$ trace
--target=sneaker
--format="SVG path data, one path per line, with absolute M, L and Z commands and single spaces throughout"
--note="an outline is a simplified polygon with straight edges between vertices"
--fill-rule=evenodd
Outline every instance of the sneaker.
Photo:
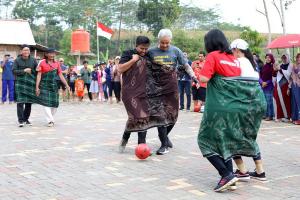
M 19 127 L 24 127 L 24 122 L 19 122 L 18 128 Z
M 266 181 L 267 180 L 266 177 L 265 172 L 259 174 L 255 171 L 253 172 L 249 172 L 250 177 L 254 179 L 256 179 L 262 181 Z
M 231 191 L 233 191 L 237 189 L 237 185 L 238 184 L 234 183 L 230 185 L 229 185 L 227 189 Z
M 173 145 L 168 136 L 167 140 L 167 144 L 168 148 L 173 148 Z
M 205 106 L 203 105 L 202 105 L 199 112 L 202 113 L 204 113 Z
M 179 110 L 184 111 L 185 109 L 184 108 L 180 108 Z
M 119 146 L 119 152 L 122 153 L 125 151 L 125 148 L 128 142 L 128 140 L 126 140 L 122 138 L 122 139 Z
M 229 186 L 233 184 L 238 181 L 238 177 L 237 179 L 233 174 L 231 174 L 227 176 L 222 178 L 221 179 L 218 184 L 214 189 L 215 192 L 221 192 L 229 188 Z
M 163 155 L 168 153 L 169 152 L 168 147 L 164 146 L 162 146 L 157 150 L 156 154 L 159 155 Z
M 243 173 L 239 170 L 237 169 L 234 173 L 234 174 L 238 179 L 240 181 L 245 181 L 245 182 L 250 180 L 250 177 L 249 172 Z
M 295 121 L 294 122 L 295 125 L 300 125 L 300 120 L 297 120 Z
M 24 123 L 27 125 L 32 126 L 32 123 L 28 120 Z
M 54 122 L 49 122 L 48 125 L 48 127 L 53 127 L 54 126 Z

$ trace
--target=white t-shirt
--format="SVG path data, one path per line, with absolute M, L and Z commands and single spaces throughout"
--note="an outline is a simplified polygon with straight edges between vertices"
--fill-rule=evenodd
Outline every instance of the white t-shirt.
M 242 58 L 238 58 L 238 60 L 240 63 L 241 73 L 241 77 L 248 77 L 259 78 L 259 73 L 254 70 L 252 65 L 248 59 L 244 57 L 240 57 Z

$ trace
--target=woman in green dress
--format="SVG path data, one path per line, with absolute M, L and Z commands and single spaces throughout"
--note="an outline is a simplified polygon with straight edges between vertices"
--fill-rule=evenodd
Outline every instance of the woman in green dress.
M 222 31 L 217 29 L 213 29 L 206 34 L 204 39 L 205 43 L 205 47 L 208 54 L 200 76 L 200 82 L 208 82 L 207 88 L 206 105 L 198 136 L 198 144 L 202 153 L 217 170 L 222 178 L 214 189 L 214 191 L 219 192 L 229 189 L 233 189 L 234 183 L 239 180 L 233 175 L 232 157 L 239 155 L 255 157 L 260 153 L 256 140 L 257 133 L 265 110 L 266 105 L 263 94 L 259 86 L 258 81 L 250 81 L 240 80 L 241 70 L 239 61 L 233 56 L 227 40 Z

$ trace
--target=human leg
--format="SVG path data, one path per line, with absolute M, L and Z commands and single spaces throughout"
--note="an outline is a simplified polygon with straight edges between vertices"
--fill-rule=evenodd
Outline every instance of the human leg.
M 183 110 L 184 108 L 184 85 L 183 81 L 178 81 L 178 85 L 180 100 L 180 110 Z
M 184 81 L 184 90 L 186 94 L 187 98 L 187 110 L 190 110 L 191 102 L 191 82 L 189 81 Z
M 168 149 L 168 135 L 167 137 L 168 132 L 166 131 L 168 131 L 167 127 L 161 126 L 163 127 L 158 127 L 158 133 L 159 133 L 158 135 L 161 142 L 161 147 L 156 151 L 157 155 L 161 155 L 165 154 L 169 152 Z
M 7 92 L 8 84 L 8 80 L 2 80 L 2 101 L 3 103 L 6 102 L 7 98 Z

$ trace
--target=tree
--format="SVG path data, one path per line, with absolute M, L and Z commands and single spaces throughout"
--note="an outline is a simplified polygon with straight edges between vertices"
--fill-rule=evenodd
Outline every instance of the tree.
M 39 19 L 41 16 L 42 9 L 39 8 L 42 6 L 42 0 L 24 0 L 22 1 L 17 1 L 15 6 L 13 9 L 12 13 L 15 18 L 25 19 L 29 21 L 30 24 L 33 24 L 34 21 Z
M 199 51 L 204 49 L 204 44 L 203 40 L 204 36 L 202 33 L 201 35 L 197 33 L 196 34 L 192 34 L 190 33 L 188 38 L 188 36 L 187 31 L 181 30 L 173 30 L 173 36 L 172 43 L 183 51 L 188 53 L 190 59 L 193 60 L 197 59 L 198 57 Z
M 246 27 L 244 31 L 240 34 L 240 38 L 243 39 L 248 42 L 249 46 L 249 50 L 250 48 L 251 52 L 256 52 L 254 53 L 260 54 L 261 52 L 261 46 L 264 40 L 264 38 L 256 31 L 252 30 L 248 27 Z
M 75 64 L 76 62 L 75 58 L 71 56 L 68 56 L 69 52 L 70 54 L 71 46 L 71 36 L 72 30 L 68 29 L 66 29 L 63 34 L 63 36 L 60 41 L 59 44 L 59 49 L 63 54 L 64 55 L 59 55 L 64 58 L 66 64 L 71 65 Z
M 176 20 L 179 16 L 180 15 L 180 11 L 179 0 L 140 0 L 138 7 L 137 16 L 138 20 L 143 23 L 148 27 L 148 31 L 152 31 L 153 35 L 157 35 L 160 29 L 165 28 L 170 28 L 171 26 Z
M 1 0 L 0 3 L 0 8 L 1 8 L 0 10 L 4 10 L 3 11 L 5 10 L 5 17 L 7 20 L 8 16 L 8 8 L 12 5 L 13 1 L 9 0 Z M 5 9 L 3 9 L 1 7 L 5 7 Z M 0 11 L 0 15 L 1 17 L 1 13 Z
M 268 44 L 271 43 L 271 36 L 272 38 L 271 29 L 270 20 L 267 7 L 266 2 L 267 1 L 263 0 L 264 10 L 265 11 L 261 11 L 257 9 L 257 13 L 258 12 L 266 17 L 266 19 L 268 27 Z
M 196 7 L 186 6 L 182 6 L 181 9 L 181 13 L 179 17 L 176 21 L 174 25 L 175 28 L 182 29 L 202 29 L 207 30 L 213 27 L 217 27 L 218 23 L 219 23 L 220 17 L 215 11 L 214 9 L 210 9 L 206 10 Z

